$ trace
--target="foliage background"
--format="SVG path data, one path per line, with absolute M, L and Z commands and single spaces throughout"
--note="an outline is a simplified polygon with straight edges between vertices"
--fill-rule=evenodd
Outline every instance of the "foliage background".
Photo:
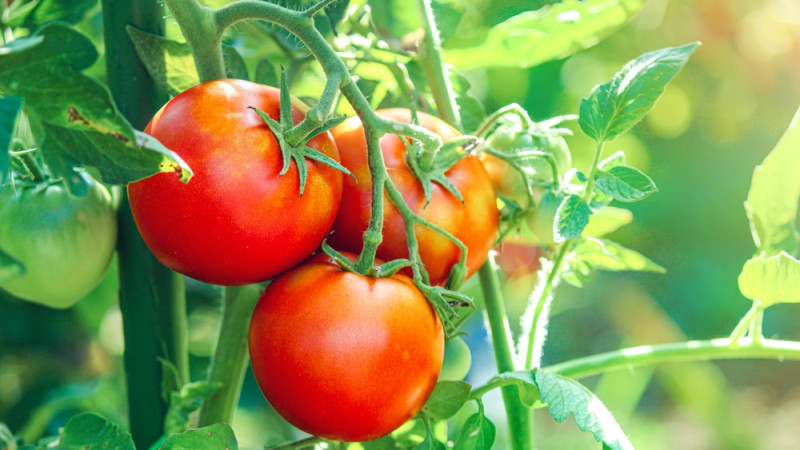
M 569 58 L 534 67 L 467 72 L 472 94 L 483 101 L 488 112 L 511 102 L 521 103 L 537 119 L 577 112 L 579 100 L 629 60 L 645 51 L 697 41 L 703 42 L 647 118 L 629 134 L 607 144 L 606 152 L 625 150 L 630 164 L 648 172 L 661 190 L 647 201 L 630 206 L 636 219 L 613 236 L 618 242 L 640 251 L 668 269 L 667 274 L 599 274 L 582 291 L 563 285 L 558 292 L 545 353 L 545 364 L 625 346 L 726 336 L 751 303 L 739 294 L 735 278 L 754 249 L 743 207 L 753 169 L 776 143 L 800 102 L 800 4 L 792 0 L 752 0 L 744 3 L 721 0 L 650 0 L 631 23 L 594 47 Z M 795 426 L 800 420 L 800 364 L 765 361 L 734 361 L 715 363 L 687 363 L 611 374 L 585 381 L 608 406 L 637 447 L 651 449 L 791 449 L 800 442 Z M 68 311 L 57 311 L 0 297 L 0 421 L 25 434 L 30 442 L 43 433 L 53 434 L 75 411 L 94 410 L 119 423 L 125 423 L 119 318 L 114 271 L 91 296 Z M 286 439 L 294 433 L 270 412 L 253 381 L 248 377 L 234 426 L 243 449 Z M 190 282 L 192 368 L 200 377 L 216 332 L 215 289 Z M 452 0 L 468 12 L 447 46 L 464 45 L 475 31 L 547 2 L 503 0 Z M 537 416 L 537 438 L 541 449 L 595 448 L 597 443 L 570 424 L 555 424 L 543 414 Z M 495 366 L 479 313 L 466 326 L 474 360 L 469 380 L 479 383 L 494 374 Z M 765 313 L 765 335 L 800 340 L 800 309 L 791 305 L 777 305 Z M 414 29 L 414 10 L 401 0 L 371 2 L 377 19 L 403 33 Z M 532 279 L 513 276 L 506 284 L 512 328 L 516 329 Z M 590 143 L 572 123 L 575 134 L 569 141 L 578 168 L 589 166 Z M 87 34 L 100 37 L 99 7 L 93 8 L 79 26 Z M 498 394 L 487 413 L 501 429 L 503 416 Z M 311 95 L 318 86 L 312 68 L 302 87 Z M 259 52 L 234 41 L 250 64 Z M 90 72 L 102 79 L 104 63 L 101 59 Z M 504 431 L 499 429 L 497 448 L 503 448 Z M 238 32 L 258 33 L 243 25 Z

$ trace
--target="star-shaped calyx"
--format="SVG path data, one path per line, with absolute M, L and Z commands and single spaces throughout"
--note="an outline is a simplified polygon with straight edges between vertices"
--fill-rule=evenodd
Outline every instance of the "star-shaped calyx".
M 279 122 L 273 119 L 263 111 L 255 107 L 251 107 L 264 121 L 275 136 L 281 150 L 283 165 L 279 175 L 283 175 L 289 170 L 292 159 L 298 168 L 300 196 L 304 193 L 308 172 L 306 158 L 322 163 L 352 177 L 352 173 L 348 169 L 332 158 L 307 145 L 308 141 L 314 137 L 331 129 L 343 121 L 347 116 L 330 117 L 319 121 L 319 125 L 315 126 L 301 137 L 299 142 L 290 142 L 287 138 L 289 131 L 296 128 L 293 122 L 291 112 L 292 104 L 286 80 L 282 72 L 280 83 L 280 111 Z M 313 109 L 307 113 L 312 114 Z

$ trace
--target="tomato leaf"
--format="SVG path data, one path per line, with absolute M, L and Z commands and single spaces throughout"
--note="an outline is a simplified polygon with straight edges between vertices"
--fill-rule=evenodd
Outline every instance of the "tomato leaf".
M 754 171 L 750 188 L 745 205 L 753 237 L 759 252 L 764 252 L 769 256 L 776 254 L 783 250 L 790 254 L 796 254 L 800 240 L 796 223 L 798 200 L 800 196 L 800 151 L 800 109 L 798 109 L 790 125 L 775 147 L 764 160 Z
M 800 303 L 800 261 L 781 250 L 779 254 L 771 256 L 762 253 L 746 262 L 741 273 L 738 278 L 738 282 L 740 290 L 744 296 L 754 301 L 758 301 L 765 307 L 778 303 Z
M 659 273 L 665 273 L 666 269 L 638 252 L 627 248 L 610 240 L 587 237 L 576 243 L 567 257 L 568 270 L 563 274 L 564 279 L 575 286 L 582 286 L 584 280 L 595 270 L 618 271 L 639 271 Z
M 59 21 L 71 23 L 75 23 L 79 22 L 86 11 L 97 3 L 97 0 L 72 0 L 68 1 L 60 0 L 42 0 L 25 3 L 21 2 L 14 2 L 9 5 L 10 11 L 5 25 L 9 27 L 24 27 L 33 30 L 47 23 L 54 21 Z
M 234 46 L 228 45 L 224 47 L 223 54 L 224 63 L 227 77 L 236 79 L 249 80 L 249 73 L 244 59 Z
M 207 427 L 191 430 L 168 437 L 160 448 L 160 450 L 216 450 L 221 449 L 234 450 L 238 449 L 238 444 L 233 431 L 229 425 L 224 423 L 219 423 Z
M 530 371 L 516 371 L 514 372 L 504 372 L 490 379 L 487 383 L 499 386 L 512 385 L 516 385 L 519 389 L 520 399 L 525 406 L 531 408 L 536 408 L 544 406 L 540 400 L 540 394 L 532 372 Z
M 578 51 L 592 46 L 627 22 L 644 4 L 644 0 L 566 0 L 537 10 L 524 12 L 492 27 L 484 40 L 479 44 L 471 47 L 446 49 L 444 55 L 446 61 L 462 70 L 466 70 L 491 67 L 531 67 L 550 60 L 566 57 Z
M 14 96 L 8 97 L 0 97 L 0 186 L 6 181 L 10 168 L 10 158 L 8 153 L 17 122 L 17 118 L 22 108 L 22 98 Z
M 277 86 L 279 78 L 273 64 L 268 59 L 261 59 L 258 63 L 256 68 L 254 82 L 265 85 L 272 86 Z
M 338 0 L 324 7 L 325 15 L 334 34 L 338 34 L 338 25 L 345 16 L 350 2 L 349 0 Z
M 599 170 L 595 177 L 595 186 L 602 192 L 619 201 L 628 202 L 633 202 L 641 200 L 656 192 L 657 188 L 654 183 L 647 175 L 635 168 L 622 165 L 611 167 L 608 171 Z
M 214 383 L 206 381 L 199 381 L 185 384 L 177 391 L 169 392 L 169 408 L 166 415 L 164 428 L 165 434 L 170 435 L 186 431 L 191 423 L 190 414 L 199 409 L 203 401 L 211 397 L 222 386 L 218 383 Z
M 184 182 L 190 178 L 191 172 L 185 162 L 154 139 L 142 137 L 118 111 L 107 88 L 95 79 L 80 72 L 95 62 L 98 54 L 90 40 L 80 33 L 62 25 L 52 24 L 44 27 L 32 37 L 19 39 L 8 46 L 0 48 L 0 93 L 23 96 L 27 112 L 40 122 L 46 134 L 43 149 L 45 160 L 55 176 L 70 179 L 73 175 L 73 165 L 91 165 L 96 167 L 107 183 L 125 183 L 162 171 L 177 171 Z
M 572 413 L 580 430 L 592 432 L 597 441 L 614 450 L 622 450 L 633 449 L 633 446 L 612 415 L 601 401 L 591 392 L 579 382 L 563 376 L 549 373 L 539 368 L 534 375 L 541 394 L 542 401 L 546 403 L 549 412 L 556 421 L 563 422 Z
M 454 448 L 462 450 L 487 450 L 491 449 L 496 437 L 496 429 L 493 423 L 486 418 L 482 410 L 468 418 L 464 423 L 462 427 Z
M 471 387 L 468 383 L 461 381 L 440 381 L 436 385 L 431 395 L 422 409 L 422 413 L 434 420 L 442 420 L 450 418 L 457 413 L 469 398 Z
M 132 41 L 140 59 L 157 86 L 172 96 L 200 83 L 199 76 L 188 44 L 171 40 L 139 30 L 129 25 L 126 30 Z
M 53 447 L 63 450 L 88 450 L 112 448 L 122 450 L 135 450 L 134 444 L 130 434 L 120 430 L 119 426 L 94 413 L 82 413 L 72 417 L 66 424 L 61 432 L 57 442 Z
M 4 449 L 13 450 L 17 449 L 17 441 L 13 434 L 9 429 L 4 423 L 0 422 L 0 449 Z
M 574 193 L 565 198 L 558 208 L 554 223 L 554 238 L 556 242 L 562 242 L 580 236 L 589 221 L 592 211 L 583 199 Z
M 579 125 L 586 135 L 598 142 L 610 140 L 629 129 L 641 120 L 652 107 L 667 85 L 687 61 L 689 56 L 699 43 L 693 43 L 680 47 L 670 47 L 646 53 L 629 62 L 607 82 L 596 86 L 587 98 L 581 99 Z

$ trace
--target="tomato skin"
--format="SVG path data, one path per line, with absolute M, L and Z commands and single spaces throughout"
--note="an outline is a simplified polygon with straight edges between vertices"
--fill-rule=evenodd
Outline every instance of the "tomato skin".
M 45 186 L 7 186 L 0 188 L 0 248 L 25 266 L 26 272 L 18 277 L 11 278 L 0 287 L 17 297 L 47 306 L 61 309 L 70 307 L 90 292 L 101 280 L 111 260 L 116 244 L 117 222 L 110 195 L 104 186 L 88 178 L 88 194 L 82 197 L 72 196 L 61 183 Z
M 265 123 L 250 106 L 257 107 L 276 120 L 279 115 L 279 90 L 242 80 L 216 80 L 193 87 L 175 97 L 156 114 L 145 130 L 183 158 L 195 174 L 188 184 L 182 184 L 175 173 L 161 173 L 130 184 L 128 190 L 131 207 L 137 225 L 148 247 L 162 263 L 174 270 L 204 282 L 223 285 L 239 285 L 264 281 L 277 275 L 307 258 L 318 246 L 329 231 L 337 212 L 341 196 L 341 172 L 308 159 L 308 176 L 304 194 L 300 197 L 298 173 L 294 161 L 286 174 L 279 176 L 282 165 L 281 151 L 276 139 Z M 310 140 L 308 145 L 337 160 L 339 155 L 328 132 Z M 302 121 L 303 115 L 296 104 L 292 112 L 294 123 Z
M 386 134 L 380 140 L 381 151 L 390 177 L 413 212 L 447 230 L 464 243 L 468 249 L 467 262 L 467 277 L 474 273 L 485 260 L 495 241 L 499 218 L 496 196 L 491 180 L 478 157 L 469 154 L 447 171 L 446 176 L 463 196 L 464 204 L 439 184 L 433 183 L 430 203 L 425 207 L 425 198 L 422 185 L 407 165 L 405 157 L 406 147 L 397 135 Z M 366 138 L 359 117 L 353 117 L 334 128 L 332 134 L 340 151 L 343 165 L 351 171 L 356 179 L 345 177 L 342 203 L 329 242 L 333 247 L 344 251 L 359 252 L 362 248 L 363 232 L 367 229 L 371 210 L 371 180 L 368 168 Z M 418 226 L 416 232 L 422 262 L 427 270 L 432 284 L 443 285 L 447 279 L 451 267 L 460 260 L 459 248 L 440 234 L 426 227 Z M 404 219 L 385 193 L 383 239 L 376 256 L 385 260 L 409 258 Z M 436 133 L 446 141 L 460 135 L 457 131 L 436 117 L 418 111 L 419 125 Z M 409 110 L 398 108 L 376 111 L 381 117 L 407 123 L 411 122 Z
M 399 273 L 390 278 L 373 278 L 342 270 L 325 255 L 317 255 L 279 277 L 268 287 L 256 306 L 250 326 L 249 347 L 253 371 L 258 384 L 272 407 L 291 424 L 308 433 L 329 439 L 355 442 L 375 439 L 389 433 L 411 418 L 421 409 L 434 387 L 441 368 L 444 349 L 443 329 L 436 314 L 409 277 Z

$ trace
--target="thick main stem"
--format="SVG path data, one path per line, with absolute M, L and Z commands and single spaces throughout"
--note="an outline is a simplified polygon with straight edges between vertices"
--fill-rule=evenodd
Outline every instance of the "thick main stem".
M 123 333 L 125 341 L 124 365 L 126 376 L 130 432 L 137 448 L 147 448 L 161 437 L 166 410 L 161 391 L 163 373 L 160 358 L 167 358 L 188 377 L 186 364 L 184 297 L 175 274 L 158 264 L 143 242 L 131 215 L 127 200 L 123 197 L 118 212 L 119 229 L 117 245 L 120 285 L 119 299 L 123 320 Z M 125 31 L 127 24 L 153 34 L 162 34 L 162 9 L 156 0 L 104 0 L 102 4 L 107 75 L 110 88 L 117 106 L 134 127 L 141 129 L 165 99 L 159 94 L 145 68 L 139 61 L 134 48 Z M 160 324 L 169 323 L 169 328 L 158 328 Z M 169 353 L 164 355 L 164 341 Z
M 457 129 L 462 130 L 461 119 L 449 75 L 441 54 L 441 45 L 439 31 L 436 25 L 430 0 L 418 0 L 418 5 L 425 31 L 425 35 L 419 47 L 419 59 L 423 70 L 429 83 L 440 117 Z
M 504 305 L 503 297 L 497 273 L 497 266 L 494 260 L 495 256 L 491 255 L 479 270 L 479 274 L 484 300 L 484 308 L 495 356 L 498 373 L 510 372 L 516 370 L 513 348 L 513 342 Z M 508 426 L 510 447 L 515 450 L 533 449 L 533 434 L 531 410 L 527 408 L 521 403 L 519 388 L 515 386 L 504 386 L 501 391 L 506 412 Z

